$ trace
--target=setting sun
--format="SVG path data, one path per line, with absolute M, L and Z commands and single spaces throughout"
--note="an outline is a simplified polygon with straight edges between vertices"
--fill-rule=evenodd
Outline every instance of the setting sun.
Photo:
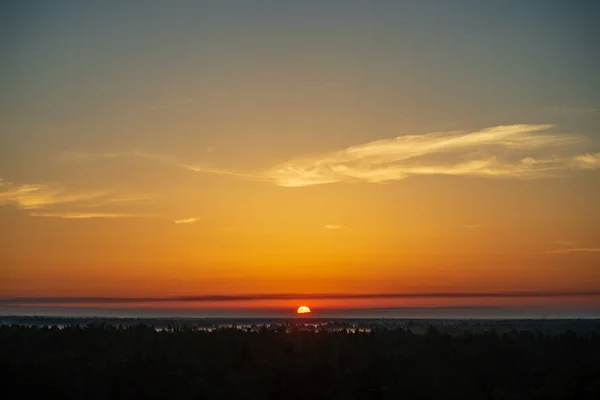
M 301 306 L 297 309 L 297 313 L 300 314 L 304 314 L 311 313 L 311 311 L 309 307 L 305 306 Z

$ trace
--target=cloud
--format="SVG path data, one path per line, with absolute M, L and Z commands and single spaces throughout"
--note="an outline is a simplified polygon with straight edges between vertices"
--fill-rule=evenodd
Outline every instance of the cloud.
M 285 187 L 298 187 L 341 182 L 359 182 L 382 183 L 420 175 L 446 175 L 522 179 L 564 176 L 568 172 L 583 170 L 592 170 L 600 168 L 600 152 L 583 154 L 575 151 L 587 140 L 585 136 L 572 133 L 547 133 L 554 125 L 522 125 L 498 126 L 471 132 L 453 131 L 401 136 L 367 143 L 324 154 L 294 158 L 263 171 L 238 171 L 214 167 L 206 163 L 189 162 L 172 155 L 140 151 L 125 153 L 68 153 L 66 159 L 81 160 L 98 158 L 103 159 L 138 157 L 200 173 L 220 175 L 271 183 Z
M 553 250 L 545 251 L 544 254 L 558 254 L 579 253 L 600 253 L 600 248 L 589 248 L 575 247 L 577 244 L 574 242 L 562 240 L 558 240 L 549 243 L 564 247 L 562 248 Z
M 106 197 L 102 198 L 100 202 L 92 202 L 81 204 L 81 206 L 88 207 L 95 207 L 111 205 L 118 206 L 124 206 L 130 204 L 134 204 L 138 205 L 143 204 L 152 204 L 156 202 L 156 196 L 149 194 L 141 194 L 137 195 L 129 195 L 110 197 Z
M 133 156 L 140 157 L 160 162 L 166 165 L 172 166 L 189 170 L 194 172 L 230 176 L 245 179 L 263 181 L 270 179 L 258 173 L 234 171 L 232 170 L 214 167 L 206 163 L 202 163 L 185 161 L 175 156 L 166 154 L 138 151 L 134 151 Z
M 198 221 L 197 219 L 193 217 L 188 217 L 190 218 L 179 219 L 174 221 L 175 224 L 189 224 L 194 223 Z
M 38 209 L 53 205 L 93 201 L 108 196 L 110 192 L 105 190 L 85 191 L 77 191 L 67 190 L 63 188 L 42 184 L 19 184 L 0 180 L 0 205 L 12 204 L 21 209 Z
M 239 178 L 243 179 L 259 181 L 267 181 L 270 179 L 267 177 L 259 175 L 261 174 L 239 172 L 225 169 L 214 168 L 206 165 L 200 164 L 195 164 L 179 163 L 177 164 L 172 164 L 179 167 L 187 169 L 194 172 L 212 174 L 230 176 Z
M 587 154 L 581 155 L 574 157 L 574 162 L 578 168 L 585 169 L 593 169 L 600 168 L 600 153 L 593 154 Z
M 127 218 L 146 217 L 150 215 L 145 215 L 125 213 L 88 213 L 66 212 L 31 212 L 29 215 L 37 217 L 47 217 L 69 219 L 84 219 L 107 218 L 111 219 L 116 218 Z
M 140 158 L 150 160 L 161 163 L 168 166 L 185 169 L 193 172 L 220 175 L 236 177 L 237 178 L 260 181 L 267 181 L 271 179 L 259 173 L 249 173 L 214 167 L 206 163 L 202 163 L 182 160 L 181 158 L 172 155 L 150 152 L 136 150 L 136 151 L 117 153 L 108 153 L 66 152 L 61 154 L 60 158 L 64 161 L 81 161 L 98 159 L 102 160 L 106 160 L 128 158 Z M 217 149 L 213 147 L 209 147 L 206 152 L 213 152 Z
M 547 251 L 544 253 L 549 254 L 556 254 L 577 253 L 600 253 L 600 248 L 569 248 L 567 249 L 562 249 Z
M 337 230 L 343 228 L 343 226 L 339 225 L 331 224 L 327 224 L 329 225 L 325 225 L 324 228 L 330 230 Z
M 244 177 L 244 174 L 237 173 L 232 171 L 214 168 L 205 164 L 188 162 L 182 160 L 178 157 L 172 155 L 141 151 L 138 150 L 124 156 L 130 156 L 147 159 L 159 162 L 166 165 L 186 169 L 195 172 L 202 172 L 214 174 L 230 175 Z
M 336 299 L 340 300 L 367 299 L 397 299 L 420 298 L 550 298 L 563 298 L 585 296 L 600 296 L 600 291 L 549 292 L 545 291 L 519 291 L 517 292 L 439 292 L 417 293 L 317 293 L 313 294 L 299 293 L 257 294 L 210 295 L 164 297 L 66 297 L 26 297 L 0 298 L 0 304 L 26 304 L 47 303 L 62 304 L 89 303 L 101 303 L 105 304 L 116 303 L 140 303 L 163 302 L 223 302 L 269 300 L 319 300 Z
M 16 183 L 10 182 L 0 179 L 0 205 L 11 205 L 23 210 L 29 210 L 29 215 L 37 217 L 49 217 L 73 219 L 92 218 L 112 218 L 145 217 L 149 215 L 117 212 L 89 212 L 89 208 L 110 207 L 118 207 L 151 203 L 155 200 L 151 194 L 122 194 L 115 190 L 76 190 L 57 185 L 42 184 Z M 71 210 L 65 211 L 65 207 Z
M 379 183 L 396 180 L 418 175 L 452 175 L 530 179 L 561 175 L 568 171 L 586 169 L 594 169 L 600 167 L 600 153 L 577 155 L 569 155 L 575 146 L 585 142 L 586 137 L 575 134 L 538 133 L 552 129 L 554 125 L 510 125 L 494 127 L 472 132 L 451 132 L 401 136 L 394 138 L 380 140 L 320 155 L 297 158 L 283 163 L 267 171 L 267 176 L 280 186 L 295 187 L 341 182 L 364 182 Z

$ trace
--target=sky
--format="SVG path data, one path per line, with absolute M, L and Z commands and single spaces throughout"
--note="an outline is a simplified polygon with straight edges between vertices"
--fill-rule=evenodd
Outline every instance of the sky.
M 260 310 L 292 310 L 304 303 L 317 312 L 447 307 L 533 310 L 536 315 L 598 316 L 600 299 L 600 54 L 595 42 L 600 35 L 600 5 L 595 1 L 299 1 L 60 1 L 0 1 L 0 313 L 29 313 L 58 308 L 173 310 L 250 313 Z

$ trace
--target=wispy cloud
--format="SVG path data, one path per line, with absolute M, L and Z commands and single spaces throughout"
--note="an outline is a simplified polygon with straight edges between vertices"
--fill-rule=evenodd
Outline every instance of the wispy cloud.
M 558 249 L 550 250 L 543 252 L 546 254 L 559 254 L 580 253 L 600 253 L 600 248 L 580 247 L 575 247 L 579 244 L 571 241 L 561 240 L 553 241 L 548 243 L 560 246 L 562 247 Z
M 577 253 L 600 253 L 600 248 L 568 248 L 566 249 L 560 249 L 547 251 L 544 253 L 549 254 L 556 254 Z
M 178 219 L 173 222 L 176 224 L 189 224 L 194 223 L 198 221 L 198 219 L 194 217 L 190 217 L 188 218 Z
M 237 171 L 213 166 L 207 163 L 187 161 L 172 155 L 140 151 L 125 153 L 69 153 L 66 157 L 75 160 L 138 157 L 199 173 L 213 174 L 272 183 L 285 187 L 297 187 L 340 182 L 360 182 L 381 183 L 421 175 L 446 175 L 525 179 L 562 176 L 571 171 L 600 169 L 600 153 L 580 153 L 580 146 L 588 140 L 585 136 L 572 133 L 547 133 L 554 125 L 506 125 L 470 132 L 454 131 L 401 136 L 367 143 L 324 154 L 296 158 L 262 171 Z
M 369 182 L 378 183 L 402 179 L 417 175 L 453 175 L 512 178 L 535 178 L 560 175 L 569 170 L 594 169 L 600 167 L 600 153 L 591 154 L 571 154 L 575 146 L 586 141 L 584 136 L 573 134 L 538 133 L 552 129 L 553 125 L 512 125 L 495 127 L 473 132 L 430 133 L 421 135 L 408 135 L 368 143 L 325 154 L 297 158 L 281 164 L 268 171 L 267 175 L 280 186 L 295 187 L 340 182 Z
M 123 206 L 131 204 L 137 204 L 135 205 L 146 204 L 154 204 L 157 200 L 156 195 L 152 194 L 126 195 L 116 195 L 113 193 L 113 197 L 106 197 L 102 198 L 100 202 L 89 202 L 80 205 L 86 207 L 98 207 L 110 205 L 117 206 Z
M 186 161 L 172 155 L 148 152 L 140 151 L 136 151 L 132 154 L 137 157 L 140 157 L 160 162 L 164 164 L 189 170 L 194 172 L 230 176 L 244 179 L 257 180 L 266 180 L 267 178 L 256 173 L 250 173 L 235 171 L 227 169 L 214 167 L 206 163 L 202 163 Z
M 64 161 L 103 160 L 130 158 L 141 158 L 161 163 L 168 166 L 185 169 L 193 172 L 220 175 L 228 176 L 257 181 L 269 181 L 270 178 L 261 173 L 243 172 L 222 168 L 214 167 L 207 163 L 188 161 L 174 155 L 136 150 L 136 151 L 116 153 L 73 152 L 65 152 L 60 155 L 60 159 Z M 205 151 L 208 153 L 216 151 L 215 147 L 210 147 Z
M 593 154 L 587 154 L 579 155 L 574 157 L 575 164 L 574 166 L 578 168 L 585 169 L 593 169 L 600 168 L 600 152 Z
M 397 299 L 420 298 L 563 298 L 585 296 L 600 296 L 600 291 L 575 291 L 571 292 L 561 291 L 519 291 L 515 292 L 437 292 L 415 293 L 296 293 L 254 294 L 210 295 L 163 297 L 141 297 L 135 298 L 127 297 L 40 297 L 0 298 L 0 304 L 31 304 L 42 303 L 65 304 L 88 303 L 137 303 L 160 302 L 222 302 L 268 300 L 298 300 L 341 299 L 345 300 L 360 299 Z
M 68 190 L 60 187 L 43 184 L 19 184 L 0 180 L 0 205 L 12 204 L 22 209 L 37 209 L 52 205 L 73 203 L 94 201 L 107 196 L 111 193 L 105 190 L 79 191 Z
M 324 228 L 330 230 L 335 230 L 342 229 L 343 227 L 342 225 L 332 224 L 327 224 L 329 225 L 325 225 Z
M 28 210 L 30 216 L 41 217 L 49 217 L 73 219 L 94 218 L 120 218 L 148 216 L 139 214 L 116 212 L 89 212 L 90 208 L 107 207 L 111 208 L 151 203 L 155 200 L 151 194 L 135 194 L 121 193 L 115 190 L 82 190 L 70 189 L 59 185 L 43 184 L 14 183 L 0 179 L 0 205 L 12 205 L 19 209 Z M 63 209 L 70 208 L 69 212 Z
M 125 218 L 132 218 L 147 217 L 151 215 L 146 215 L 126 213 L 88 213 L 66 212 L 30 212 L 29 215 L 37 217 L 46 217 L 68 219 L 95 219 L 102 218 L 106 219 Z

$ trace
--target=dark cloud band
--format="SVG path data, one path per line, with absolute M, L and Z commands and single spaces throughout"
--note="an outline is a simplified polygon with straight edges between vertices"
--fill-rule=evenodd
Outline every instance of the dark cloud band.
M 442 292 L 420 293 L 367 293 L 363 294 L 341 293 L 318 293 L 310 294 L 296 293 L 262 294 L 218 295 L 209 295 L 162 297 L 34 297 L 23 297 L 1 298 L 0 304 L 67 304 L 90 303 L 105 304 L 126 303 L 203 302 L 227 302 L 273 300 L 339 300 L 384 299 L 436 298 L 560 298 L 600 296 L 600 291 L 567 292 L 529 291 L 518 291 L 514 292 Z

